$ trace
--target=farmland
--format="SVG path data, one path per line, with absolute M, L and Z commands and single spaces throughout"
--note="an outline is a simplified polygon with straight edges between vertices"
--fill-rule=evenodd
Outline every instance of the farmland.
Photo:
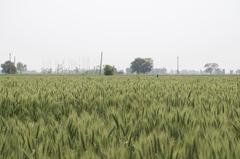
M 159 78 L 139 76 L 105 77 L 53 76 L 0 76 L 0 158 L 8 159 L 24 158 L 29 159 L 73 159 L 78 158 L 121 159 L 145 159 L 149 158 L 178 159 L 190 159 L 197 158 L 201 159 L 214 158 L 218 159 L 225 158 L 229 159 L 240 158 L 240 78 L 236 76 L 164 76 Z

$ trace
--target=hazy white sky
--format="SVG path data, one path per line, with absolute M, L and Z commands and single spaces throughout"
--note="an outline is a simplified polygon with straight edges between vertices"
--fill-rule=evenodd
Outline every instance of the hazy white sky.
M 206 62 L 216 62 L 226 69 L 235 69 L 240 68 L 240 0 L 0 0 L 0 62 L 3 63 L 8 57 L 8 52 L 13 52 L 17 59 L 22 61 L 30 67 L 28 68 L 40 70 L 41 66 L 53 65 L 64 62 L 67 66 L 70 63 L 85 67 L 97 65 L 99 62 L 100 51 L 104 51 L 104 64 L 113 64 L 119 68 L 123 68 L 128 67 L 131 61 L 136 57 L 150 57 L 154 59 L 156 67 L 166 67 L 170 70 L 176 68 L 176 57 L 180 56 L 180 63 L 181 69 L 201 69 Z

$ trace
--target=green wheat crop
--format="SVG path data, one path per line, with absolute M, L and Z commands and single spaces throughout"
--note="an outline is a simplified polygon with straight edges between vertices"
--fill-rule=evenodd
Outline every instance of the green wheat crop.
M 7 159 L 99 159 L 196 159 L 240 159 L 240 78 L 236 76 L 165 76 L 160 78 L 135 76 L 129 77 L 89 77 L 67 76 L 0 76 L 0 159 Z

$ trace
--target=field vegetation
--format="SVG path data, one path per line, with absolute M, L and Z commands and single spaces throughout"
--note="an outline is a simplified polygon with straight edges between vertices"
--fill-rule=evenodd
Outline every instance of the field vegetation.
M 236 76 L 183 76 L 143 77 L 139 76 L 125 77 L 90 77 L 68 76 L 1 76 L 0 81 L 0 159 L 75 159 L 79 158 L 90 159 L 166 159 L 240 159 L 240 78 Z

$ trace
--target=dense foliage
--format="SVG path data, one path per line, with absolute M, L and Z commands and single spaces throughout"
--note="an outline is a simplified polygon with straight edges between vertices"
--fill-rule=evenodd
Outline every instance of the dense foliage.
M 2 73 L 7 74 L 16 74 L 17 71 L 15 66 L 13 62 L 9 61 L 7 61 L 3 64 L 1 64 L 2 72 Z
M 109 76 L 114 74 L 114 72 L 117 72 L 115 67 L 110 65 L 105 65 L 104 68 L 104 75 L 105 75 Z
M 153 60 L 150 58 L 136 58 L 131 64 L 130 68 L 133 74 L 134 73 L 136 72 L 137 74 L 144 73 L 142 74 L 150 72 L 152 70 L 153 66 Z
M 239 77 L 189 77 L 146 77 L 110 77 L 44 76 L 1 76 L 0 81 L 0 158 L 14 159 L 19 158 L 54 159 L 97 158 L 104 159 L 111 158 L 136 159 L 158 158 L 169 159 L 191 159 L 195 158 L 204 159 L 212 158 L 223 159 L 229 159 L 240 158 L 240 98 L 239 91 L 240 81 Z

